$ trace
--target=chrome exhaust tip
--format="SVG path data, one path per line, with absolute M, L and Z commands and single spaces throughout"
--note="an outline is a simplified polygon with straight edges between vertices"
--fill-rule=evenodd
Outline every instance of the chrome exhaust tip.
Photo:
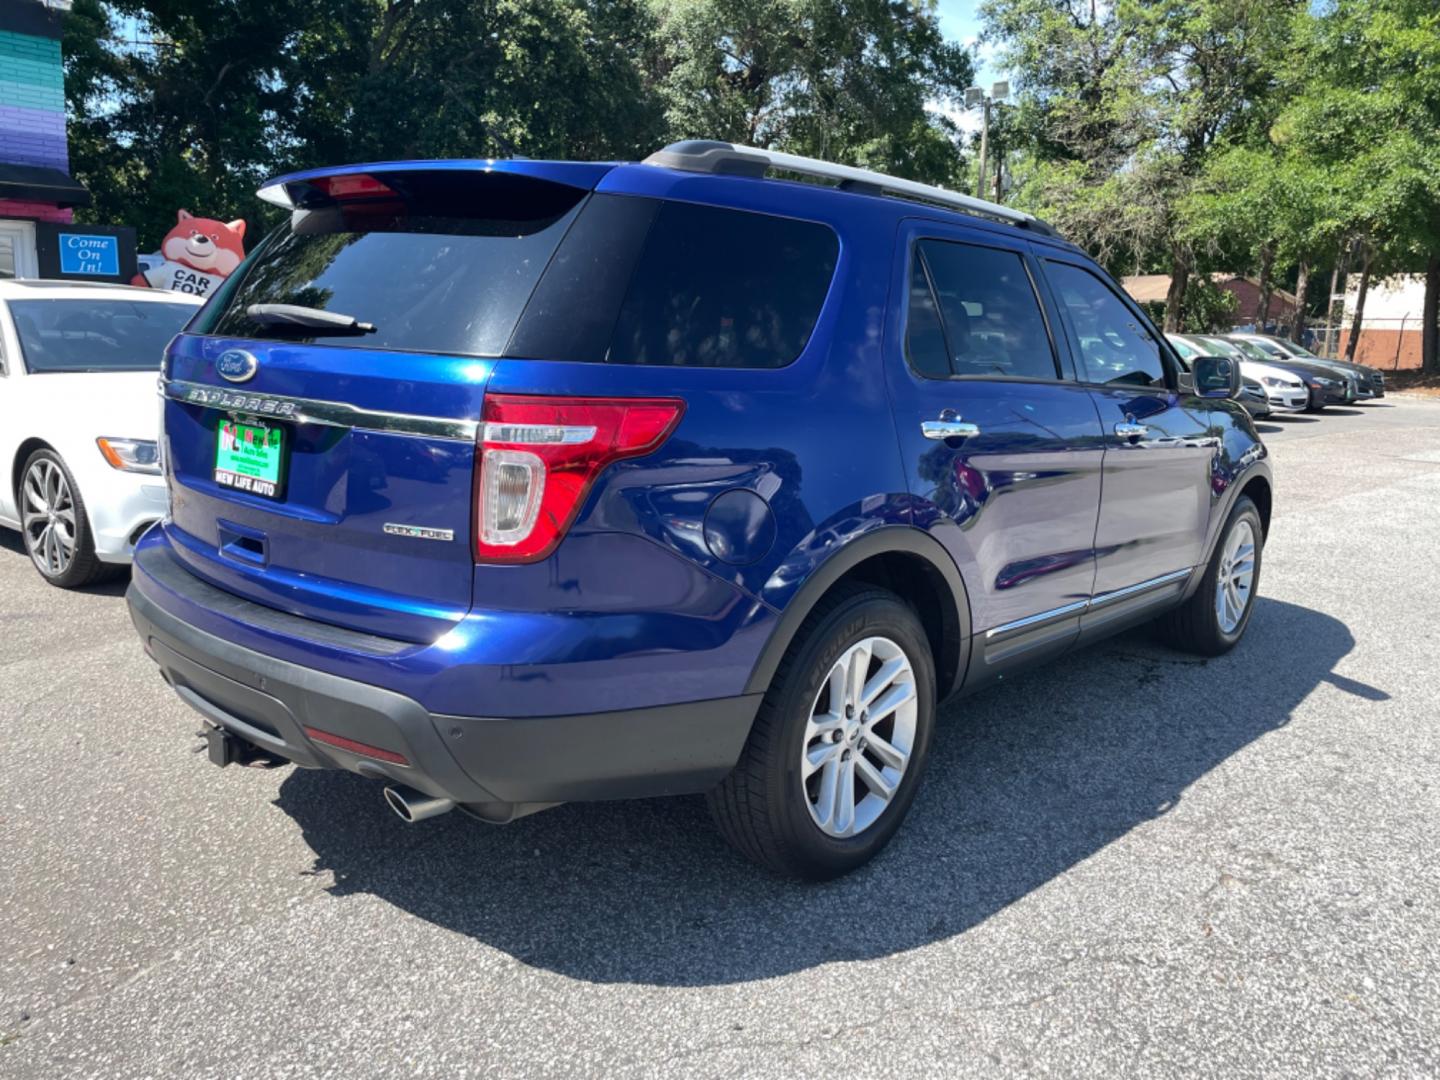
M 394 812 L 406 822 L 413 823 L 443 814 L 455 808 L 455 803 L 447 798 L 432 796 L 403 785 L 387 785 L 383 792 L 386 801 Z

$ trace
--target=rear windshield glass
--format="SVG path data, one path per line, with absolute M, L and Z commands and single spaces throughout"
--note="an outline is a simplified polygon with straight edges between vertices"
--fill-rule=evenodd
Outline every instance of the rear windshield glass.
M 166 345 L 200 309 L 195 305 L 164 302 L 78 299 L 12 300 L 9 305 L 26 368 L 30 373 L 93 371 L 158 370 Z
M 500 356 L 535 285 L 586 194 L 569 186 L 503 173 L 418 172 L 386 179 L 392 194 L 299 210 L 250 257 L 197 330 L 227 336 L 482 356 Z M 334 334 L 301 325 L 279 326 L 252 318 L 246 311 L 258 303 L 291 305 L 345 315 L 375 328 L 364 334 Z

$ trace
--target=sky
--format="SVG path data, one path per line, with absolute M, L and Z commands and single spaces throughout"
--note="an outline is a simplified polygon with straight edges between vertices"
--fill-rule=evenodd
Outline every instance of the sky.
M 976 0 L 938 0 L 937 8 L 942 30 L 947 38 L 959 41 L 970 47 L 975 46 L 981 29 L 976 10 L 979 6 Z M 1000 75 L 993 65 L 993 61 L 987 54 L 994 50 L 987 48 L 977 59 L 977 73 L 981 83 L 987 85 Z
M 959 41 L 972 49 L 976 46 L 981 27 L 976 12 L 979 0 L 938 0 L 937 8 L 942 30 L 948 39 Z M 996 79 L 1002 77 L 1002 73 L 995 67 L 993 59 L 993 48 L 986 48 L 976 53 L 976 84 L 988 88 Z M 980 120 L 977 109 L 966 112 L 948 112 L 965 131 L 978 131 Z

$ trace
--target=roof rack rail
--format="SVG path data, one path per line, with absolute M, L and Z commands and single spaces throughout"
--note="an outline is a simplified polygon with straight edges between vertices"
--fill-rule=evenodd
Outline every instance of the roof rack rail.
M 906 198 L 994 218 L 1050 236 L 1059 236 L 1058 232 L 1043 220 L 1016 209 L 931 185 L 915 182 L 873 171 L 797 155 L 711 140 L 684 140 L 669 145 L 644 159 L 644 163 L 686 171 L 763 177 L 771 169 L 834 181 L 842 190 Z

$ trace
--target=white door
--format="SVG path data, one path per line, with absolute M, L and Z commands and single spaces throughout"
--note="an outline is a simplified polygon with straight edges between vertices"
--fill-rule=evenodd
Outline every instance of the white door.
M 33 278 L 38 276 L 34 226 L 30 222 L 11 220 L 0 220 L 0 279 Z

